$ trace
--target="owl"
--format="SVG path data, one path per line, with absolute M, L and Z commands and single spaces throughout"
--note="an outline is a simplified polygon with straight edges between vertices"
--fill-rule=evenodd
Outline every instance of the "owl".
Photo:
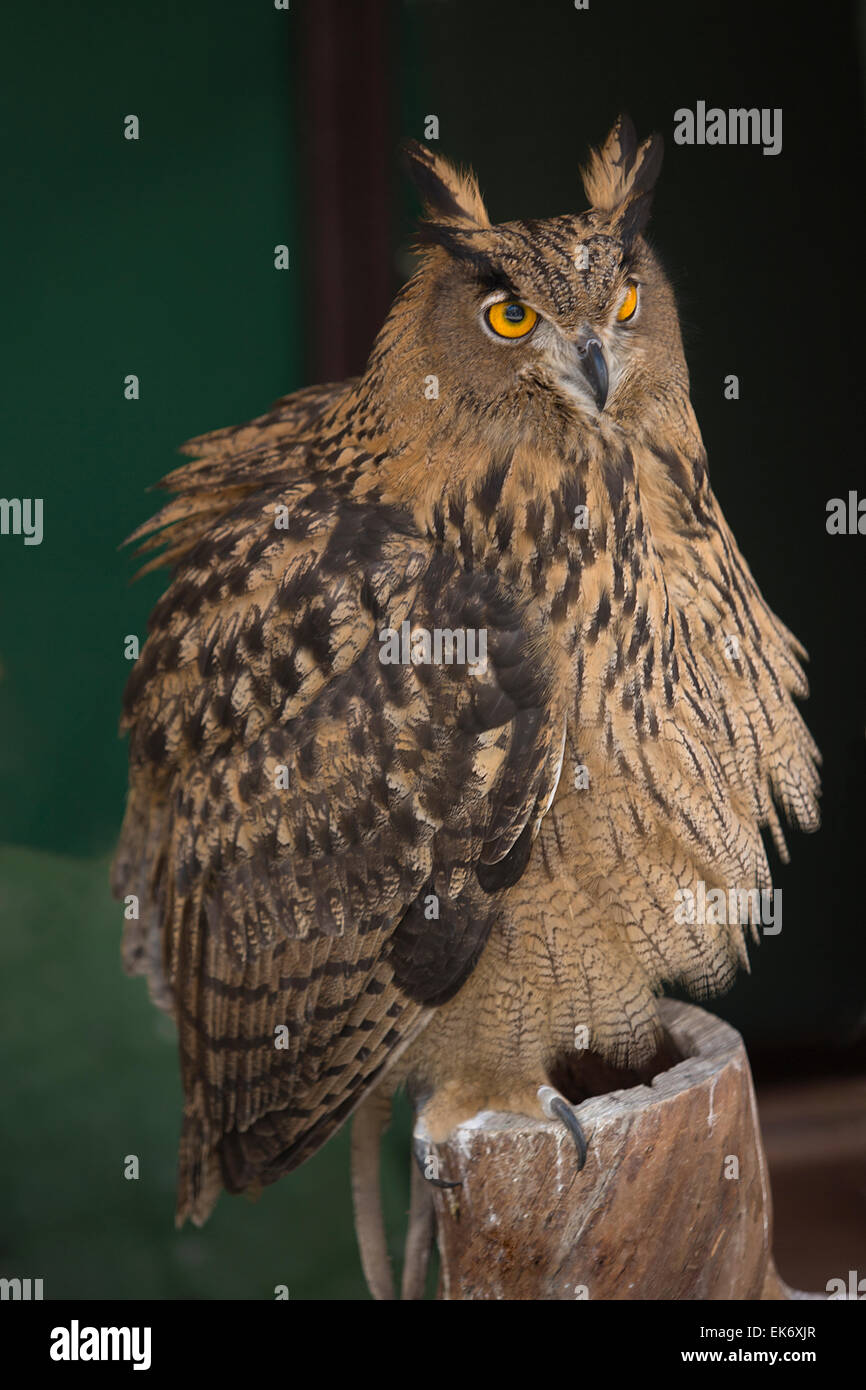
M 112 879 L 117 896 L 136 895 L 140 915 L 126 924 L 124 962 L 177 1022 L 184 1099 L 176 1219 L 203 1223 L 223 1188 L 235 1193 L 272 1183 L 317 1151 L 354 1111 L 353 1183 L 365 1273 L 376 1297 L 393 1296 L 379 1213 L 377 1143 L 397 1086 L 408 1088 L 427 1160 L 456 1124 L 483 1108 L 559 1118 L 573 1133 L 577 1166 L 586 1150 L 566 1079 L 589 1057 L 616 1068 L 648 1066 L 664 1044 L 656 999 L 671 984 L 703 997 L 726 989 L 746 958 L 771 881 L 762 831 L 786 858 L 780 813 L 805 831 L 817 827 L 818 752 L 793 702 L 806 693 L 801 646 L 765 603 L 711 490 L 671 288 L 643 235 L 662 155 L 658 136 L 639 142 L 623 117 L 583 170 L 587 212 L 491 225 L 475 179 L 416 143 L 405 154 L 424 206 L 417 270 L 396 297 L 359 379 L 297 391 L 249 424 L 208 434 L 184 447 L 194 459 L 163 480 L 174 498 L 135 536 L 174 568 L 124 695 L 123 727 L 129 731 L 129 797 Z M 410 1245 L 417 1253 L 429 1228 L 429 1187 L 416 1175 Z M 404 1277 L 404 1294 L 421 1287 L 420 1256 Z M 695 912 L 710 894 L 738 911 Z M 425 1160 L 424 1177 L 448 1182 Z

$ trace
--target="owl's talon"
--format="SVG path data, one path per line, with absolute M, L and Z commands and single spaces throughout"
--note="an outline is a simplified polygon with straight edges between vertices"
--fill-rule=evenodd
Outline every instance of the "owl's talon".
M 581 1172 L 585 1165 L 587 1156 L 587 1142 L 581 1126 L 571 1106 L 553 1087 L 543 1086 L 538 1089 L 538 1097 L 545 1115 L 551 1119 L 557 1119 L 564 1123 L 573 1138 L 578 1154 L 577 1172 Z
M 453 1188 L 462 1186 L 462 1182 L 441 1179 L 428 1173 L 427 1166 L 432 1159 L 438 1171 L 439 1158 L 433 1153 L 433 1145 L 415 1137 L 412 1145 L 415 1161 L 418 1169 L 425 1181 L 439 1188 Z

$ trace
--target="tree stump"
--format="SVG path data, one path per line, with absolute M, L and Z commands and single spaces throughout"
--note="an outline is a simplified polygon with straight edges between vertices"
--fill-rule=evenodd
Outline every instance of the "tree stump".
M 575 1107 L 589 1145 L 586 1166 L 578 1172 L 574 1143 L 563 1124 L 485 1111 L 457 1128 L 438 1149 L 443 1177 L 462 1182 L 460 1187 L 433 1189 L 442 1266 L 440 1297 L 451 1300 L 560 1300 L 571 1299 L 656 1300 L 785 1299 L 798 1297 L 779 1278 L 773 1265 L 771 1196 L 748 1059 L 740 1035 L 724 1022 L 697 1007 L 662 1000 L 661 1014 L 678 1062 L 646 1083 L 594 1096 Z

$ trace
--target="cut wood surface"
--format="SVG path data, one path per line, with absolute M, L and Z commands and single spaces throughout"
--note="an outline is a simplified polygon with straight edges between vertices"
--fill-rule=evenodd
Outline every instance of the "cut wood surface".
M 447 1141 L 437 1146 L 443 1177 L 461 1182 L 458 1188 L 433 1190 L 442 1265 L 440 1297 L 455 1300 L 668 1299 L 785 1299 L 801 1297 L 782 1283 L 773 1267 L 771 1197 L 749 1065 L 742 1039 L 734 1029 L 698 1007 L 662 1000 L 661 1011 L 670 1038 L 684 1060 L 643 1084 L 588 1099 L 575 1108 L 589 1144 L 586 1166 L 578 1172 L 574 1142 L 563 1124 L 484 1111 L 455 1129 Z

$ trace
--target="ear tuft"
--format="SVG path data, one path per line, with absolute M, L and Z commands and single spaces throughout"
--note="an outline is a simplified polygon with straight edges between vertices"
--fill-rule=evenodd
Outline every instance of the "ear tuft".
M 628 219 L 630 223 L 645 223 L 649 210 L 650 197 L 661 167 L 663 152 L 662 136 L 652 135 L 639 146 L 632 120 L 624 114 L 619 117 L 601 148 L 591 151 L 588 163 L 581 172 L 585 193 L 591 205 L 602 211 L 612 211 L 632 201 L 641 201 L 642 213 Z
M 490 223 L 475 177 L 472 173 L 457 170 L 444 159 L 416 141 L 408 140 L 402 146 L 403 164 L 419 193 L 427 216 L 487 228 Z

